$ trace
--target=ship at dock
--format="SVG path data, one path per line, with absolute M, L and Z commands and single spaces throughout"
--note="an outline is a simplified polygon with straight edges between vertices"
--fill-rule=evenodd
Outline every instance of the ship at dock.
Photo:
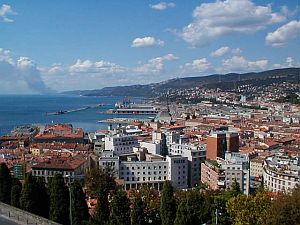
M 159 109 L 151 105 L 143 104 L 138 104 L 131 102 L 132 101 L 128 98 L 124 99 L 122 100 L 124 101 L 117 102 L 115 105 L 115 109 L 110 109 L 106 112 L 109 114 L 130 114 L 149 115 L 156 115 L 159 111 Z

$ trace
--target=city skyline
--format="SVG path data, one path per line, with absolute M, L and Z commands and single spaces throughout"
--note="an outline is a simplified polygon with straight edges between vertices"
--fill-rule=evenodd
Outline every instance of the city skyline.
M 103 87 L 157 82 L 177 77 L 200 76 L 218 73 L 259 71 L 287 67 L 300 67 L 299 50 L 299 37 L 300 33 L 299 6 L 296 1 L 254 1 L 246 0 L 206 1 L 189 1 L 189 5 L 181 1 L 138 1 L 87 1 L 72 1 L 72 5 L 65 1 L 38 2 L 0 1 L 0 27 L 1 31 L 0 42 L 0 94 L 25 94 L 81 89 L 99 89 Z

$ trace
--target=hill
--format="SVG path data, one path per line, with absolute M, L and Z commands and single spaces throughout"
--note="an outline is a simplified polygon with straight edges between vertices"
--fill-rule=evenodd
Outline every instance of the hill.
M 230 90 L 236 85 L 250 84 L 259 86 L 263 84 L 268 85 L 269 83 L 280 82 L 285 82 L 289 81 L 294 82 L 299 82 L 300 76 L 300 68 L 285 68 L 283 69 L 279 69 L 271 70 L 260 72 L 253 72 L 240 74 L 238 73 L 229 73 L 224 75 L 220 74 L 208 75 L 209 76 L 193 77 L 177 78 L 158 83 L 154 83 L 145 85 L 136 85 L 124 86 L 106 87 L 101 89 L 91 90 L 79 90 L 73 91 L 63 92 L 63 94 L 69 94 L 89 96 L 123 96 L 154 97 L 159 95 L 171 89 L 183 89 L 187 88 L 196 87 L 219 88 L 225 90 Z

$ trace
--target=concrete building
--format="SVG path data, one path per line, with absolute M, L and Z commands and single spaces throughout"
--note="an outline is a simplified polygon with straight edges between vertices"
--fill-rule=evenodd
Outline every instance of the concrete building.
M 263 167 L 264 159 L 259 157 L 257 157 L 250 160 L 250 175 L 251 177 L 262 178 L 263 174 Z
M 189 187 L 195 187 L 199 185 L 201 176 L 200 177 L 201 167 L 201 163 L 205 161 L 206 157 L 206 145 L 199 145 L 188 143 L 173 143 L 169 145 L 169 155 L 180 155 L 184 157 L 187 157 L 188 161 L 188 183 Z
M 201 183 L 208 186 L 210 189 L 215 190 L 225 189 L 225 174 L 224 170 L 220 168 L 220 164 L 215 160 L 207 160 L 201 164 Z
M 217 157 L 222 158 L 224 159 L 226 151 L 227 152 L 238 152 L 239 150 L 239 138 L 238 133 L 236 133 L 225 131 L 219 131 L 217 132 L 213 132 L 207 139 L 207 159 L 214 160 L 218 159 L 217 158 Z
M 33 176 L 42 177 L 44 178 L 46 183 L 48 183 L 49 179 L 49 178 L 54 177 L 55 174 L 62 174 L 63 177 L 65 181 L 65 183 L 71 183 L 75 179 L 83 180 L 87 171 L 89 167 L 89 159 L 87 159 L 83 157 L 71 157 L 67 158 L 54 158 L 48 159 L 44 162 L 39 163 L 35 165 L 32 165 L 31 170 L 31 172 Z
M 117 134 L 110 134 L 105 136 L 105 144 L 104 149 L 107 150 L 112 150 L 115 157 L 122 154 L 131 153 L 133 152 L 133 147 L 135 147 L 139 146 L 138 141 L 135 135 L 128 135 L 119 133 Z
M 220 163 L 220 168 L 224 171 L 225 175 L 225 186 L 226 188 L 230 188 L 235 181 L 238 182 L 243 193 L 248 195 L 249 194 L 250 184 L 250 176 L 249 159 L 246 155 L 238 153 L 226 153 L 225 156 L 225 160 L 220 158 L 217 163 Z
M 115 169 L 117 178 L 123 180 L 125 190 L 128 190 L 133 188 L 138 189 L 143 185 L 147 184 L 152 186 L 158 190 L 162 190 L 163 182 L 167 180 L 172 181 L 173 186 L 177 188 L 184 189 L 188 188 L 188 162 L 187 157 L 178 156 L 168 156 L 165 158 L 159 155 L 148 153 L 147 149 L 143 148 L 134 148 L 134 153 L 120 155 L 117 157 L 106 157 L 108 158 L 100 157 L 99 162 L 100 166 L 113 166 Z
M 264 162 L 263 171 L 263 179 L 265 187 L 270 191 L 275 192 L 289 192 L 296 187 L 295 186 L 300 184 L 300 161 L 299 157 L 294 156 L 294 157 L 280 155 L 274 155 L 266 158 Z

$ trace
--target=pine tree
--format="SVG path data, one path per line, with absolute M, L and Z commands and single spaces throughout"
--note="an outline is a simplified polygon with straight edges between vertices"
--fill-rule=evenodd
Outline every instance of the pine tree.
M 0 201 L 4 203 L 9 204 L 11 200 L 11 194 L 12 180 L 9 169 L 5 163 L 1 163 L 0 166 Z
M 69 193 L 68 188 L 64 185 L 64 180 L 61 174 L 56 174 L 51 180 L 49 185 L 50 203 L 49 219 L 62 224 L 67 225 L 69 224 Z
M 38 209 L 37 209 L 38 207 L 36 201 L 36 197 L 37 193 L 35 193 L 35 183 L 36 181 L 34 177 L 33 178 L 31 174 L 28 174 L 25 179 L 25 182 L 22 191 L 21 190 L 20 205 L 21 209 L 36 214 Z
M 109 220 L 109 216 L 110 214 L 108 198 L 110 193 L 114 190 L 115 190 L 116 186 L 114 175 L 114 171 L 108 167 L 104 168 L 99 167 L 101 168 L 97 168 L 90 170 L 86 177 L 85 183 L 87 188 L 88 193 L 91 195 L 96 195 L 97 197 L 97 204 L 96 209 L 94 215 L 92 219 L 93 223 L 100 224 L 107 224 Z
M 39 177 L 40 178 L 36 178 L 36 182 L 35 184 L 34 191 L 35 193 L 39 193 L 38 195 L 34 195 L 36 199 L 35 200 L 37 204 L 37 214 L 45 218 L 49 218 L 49 213 L 50 201 L 48 192 L 45 182 L 43 178 Z
M 122 225 L 129 225 L 131 224 L 130 217 L 130 204 L 129 200 L 125 191 L 120 190 L 113 196 L 111 204 L 111 212 L 110 223 L 113 225 L 117 225 L 115 224 Z
M 72 224 L 75 225 L 81 225 L 84 221 L 88 221 L 89 220 L 89 216 L 88 207 L 86 202 L 85 195 L 82 189 L 82 187 L 79 181 L 74 181 L 74 182 L 71 186 L 70 191 L 71 189 L 70 197 L 71 195 L 71 206 Z
M 146 217 L 145 214 L 144 210 L 145 210 L 144 204 L 141 198 L 142 197 L 137 196 L 132 206 L 131 213 L 131 224 L 134 225 L 144 225 L 146 224 L 145 217 Z
M 173 189 L 172 185 L 170 181 L 166 181 L 163 186 L 163 188 L 161 198 L 160 212 L 162 223 L 162 225 L 173 225 L 174 221 L 176 217 L 176 203 L 173 194 Z
M 189 213 L 187 208 L 187 204 L 186 200 L 184 200 L 182 199 L 178 207 L 176 214 L 176 218 L 174 222 L 174 225 L 188 225 L 189 223 L 189 217 L 188 219 Z M 197 224 L 196 222 L 195 224 Z
M 13 182 L 11 190 L 11 200 L 10 204 L 15 207 L 19 208 L 20 206 L 20 198 L 22 189 L 22 185 L 20 181 L 18 179 L 14 179 Z

